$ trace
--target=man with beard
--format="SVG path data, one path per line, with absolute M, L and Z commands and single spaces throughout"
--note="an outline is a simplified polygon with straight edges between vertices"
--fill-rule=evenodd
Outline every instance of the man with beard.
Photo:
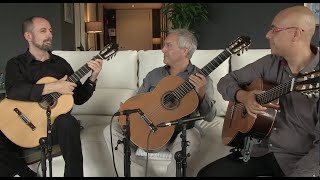
M 28 43 L 29 47 L 26 52 L 9 60 L 6 66 L 5 86 L 8 99 L 23 101 L 30 101 L 37 102 L 41 101 L 43 95 L 56 92 L 65 95 L 73 95 L 74 103 L 78 105 L 85 103 L 92 95 L 95 90 L 96 81 L 102 67 L 102 60 L 97 59 L 91 60 L 87 63 L 92 71 L 91 75 L 83 84 L 79 81 L 76 83 L 66 81 L 67 77 L 75 73 L 66 60 L 51 53 L 52 35 L 52 29 L 48 20 L 42 17 L 35 16 L 26 19 L 22 24 L 22 28 L 24 37 Z M 83 160 L 80 137 L 80 123 L 68 112 L 57 117 L 52 125 L 52 144 L 59 144 L 65 163 L 65 169 L 64 176 L 74 176 L 79 177 L 83 176 Z M 20 176 L 34 176 L 38 175 L 29 168 L 23 159 L 19 158 L 19 154 L 24 148 L 20 147 L 13 143 L 0 131 L 0 176 L 14 176 L 18 174 Z M 36 84 L 39 79 L 45 77 L 52 77 L 59 80 L 43 84 Z

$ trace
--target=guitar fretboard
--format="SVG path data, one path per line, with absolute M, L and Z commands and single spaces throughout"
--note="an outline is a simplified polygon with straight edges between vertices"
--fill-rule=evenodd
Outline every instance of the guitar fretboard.
M 261 94 L 257 95 L 256 100 L 260 105 L 268 103 L 276 99 L 285 94 L 289 93 L 291 90 L 291 86 L 292 82 L 296 79 L 293 79 L 289 81 L 274 87 Z
M 225 50 L 212 60 L 205 66 L 201 69 L 199 70 L 199 74 L 200 73 L 206 77 L 207 76 L 221 64 L 232 54 L 229 49 L 225 49 Z M 172 92 L 172 93 L 177 100 L 179 100 L 184 97 L 187 93 L 191 91 L 194 87 L 189 81 L 186 81 L 182 84 Z

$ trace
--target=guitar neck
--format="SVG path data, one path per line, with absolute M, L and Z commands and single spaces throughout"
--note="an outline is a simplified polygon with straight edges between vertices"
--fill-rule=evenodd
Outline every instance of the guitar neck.
M 67 81 L 75 83 L 77 82 L 88 73 L 92 70 L 91 69 L 88 65 L 87 63 L 84 65 L 73 74 L 67 78 Z M 52 99 L 52 101 L 56 101 L 62 94 L 55 92 L 56 93 L 52 93 L 44 96 L 46 97 L 42 99 L 49 101 L 48 100 L 48 99 Z M 101 56 L 97 55 L 92 58 L 92 59 L 96 59 L 100 58 L 101 60 Z
M 199 74 L 200 73 L 206 77 L 229 57 L 233 54 L 227 49 L 225 49 L 225 50 L 212 60 L 205 66 L 201 69 L 199 70 Z M 172 92 L 174 96 L 178 99 L 180 99 L 183 97 L 195 87 L 188 81 L 186 81 L 182 84 Z
M 293 77 L 293 79 L 284 83 L 274 87 L 270 89 L 263 93 L 256 96 L 256 100 L 260 105 L 268 103 L 280 97 L 281 96 L 286 94 L 292 91 L 292 87 L 295 79 Z
M 84 65 L 72 75 L 67 78 L 67 81 L 75 83 L 77 82 L 88 73 L 92 70 L 91 69 L 88 65 L 89 64 L 86 64 Z M 97 55 L 92 59 L 99 59 L 97 58 L 101 59 L 102 58 L 98 55 Z

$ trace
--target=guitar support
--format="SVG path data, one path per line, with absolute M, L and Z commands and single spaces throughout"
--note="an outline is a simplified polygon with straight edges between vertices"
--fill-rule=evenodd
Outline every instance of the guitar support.
M 50 104 L 49 106 L 48 104 L 46 113 L 47 115 L 47 137 L 43 137 L 39 139 L 39 143 L 41 148 L 41 160 L 42 176 L 45 177 L 46 177 L 46 169 L 47 171 L 46 162 L 46 148 L 47 150 L 49 166 L 49 177 L 52 177 L 52 138 L 51 131 L 52 133 L 51 118 L 51 113 Z
M 258 144 L 262 143 L 261 142 L 261 140 L 256 138 L 254 138 L 251 136 L 246 136 L 244 139 L 244 149 L 243 160 L 244 162 L 248 162 L 250 158 L 250 153 L 253 145 Z

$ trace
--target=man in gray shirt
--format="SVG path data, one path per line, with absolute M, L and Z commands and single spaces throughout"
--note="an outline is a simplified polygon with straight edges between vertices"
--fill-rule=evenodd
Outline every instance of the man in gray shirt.
M 198 176 L 310 176 L 319 176 L 319 137 L 320 129 L 319 125 L 320 111 L 320 107 L 319 98 L 308 98 L 304 95 L 298 92 L 293 91 L 279 97 L 280 109 L 276 115 L 273 127 L 271 131 L 266 138 L 262 139 L 262 143 L 252 146 L 251 159 L 247 162 L 243 162 L 235 152 L 210 164 L 200 170 Z M 258 90 L 246 91 L 241 88 L 243 85 L 247 85 L 257 78 L 262 78 L 263 80 L 279 84 L 286 82 L 299 75 L 315 70 L 319 70 L 319 50 L 314 46 L 310 46 L 312 37 L 315 31 L 315 16 L 308 8 L 301 6 L 295 6 L 283 10 L 277 14 L 272 23 L 271 28 L 267 33 L 266 36 L 270 43 L 272 54 L 263 57 L 239 70 L 233 71 L 221 79 L 218 84 L 218 90 L 226 100 L 241 103 L 245 106 L 247 112 L 250 116 L 257 117 L 257 114 L 263 114 L 267 108 L 256 102 L 256 95 L 262 93 Z
M 166 37 L 162 51 L 164 54 L 164 60 L 165 66 L 157 68 L 149 72 L 144 79 L 142 84 L 138 91 L 138 94 L 145 93 L 153 91 L 162 79 L 168 76 L 177 76 L 186 81 L 189 81 L 194 87 L 199 99 L 198 106 L 194 112 L 190 112 L 190 116 L 193 116 L 199 113 L 202 117 L 203 115 L 205 121 L 212 121 L 216 114 L 216 109 L 214 105 L 213 94 L 214 93 L 212 80 L 209 76 L 205 77 L 200 73 L 198 73 L 200 69 L 191 63 L 190 60 L 194 52 L 197 48 L 197 41 L 194 35 L 186 29 L 176 29 L 169 32 L 168 36 Z M 176 162 L 174 156 L 176 152 L 181 150 L 181 138 L 180 138 L 182 127 L 176 126 L 173 135 L 165 148 L 170 151 L 172 155 L 171 163 L 167 167 L 167 171 L 166 176 L 176 176 Z M 194 122 L 187 124 L 186 139 L 190 142 L 187 148 L 187 153 L 194 154 L 198 152 L 201 140 L 199 131 L 194 126 Z M 112 123 L 112 136 L 115 141 L 123 139 L 122 130 L 118 123 Z M 138 171 L 143 172 L 143 167 L 136 161 L 134 153 L 131 156 L 131 164 L 134 169 L 132 172 L 132 176 L 139 176 Z M 194 172 L 192 167 L 188 164 L 186 171 L 186 176 L 194 176 L 196 172 Z M 115 156 L 119 157 L 123 157 L 122 148 L 118 148 L 117 152 L 115 152 Z M 112 146 L 117 146 L 116 141 Z M 111 142 L 107 142 L 109 147 Z M 118 164 L 123 163 L 120 160 Z M 161 113 L 157 115 L 161 117 Z M 144 136 L 148 136 L 147 132 Z M 135 152 L 134 148 L 131 152 Z M 187 158 L 187 163 L 188 161 L 190 158 Z

